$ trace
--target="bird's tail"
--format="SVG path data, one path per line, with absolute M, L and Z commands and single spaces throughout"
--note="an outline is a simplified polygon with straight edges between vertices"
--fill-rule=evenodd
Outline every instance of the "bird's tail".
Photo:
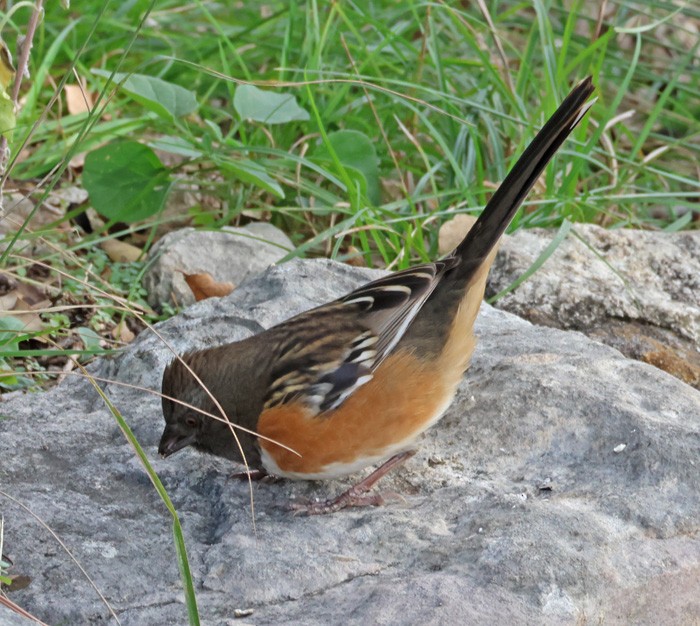
M 529 145 L 491 198 L 478 219 L 452 254 L 459 259 L 459 265 L 455 271 L 459 280 L 467 282 L 481 268 L 535 182 L 547 164 L 590 107 L 595 101 L 586 102 L 595 89 L 590 76 L 578 84 L 566 98 Z

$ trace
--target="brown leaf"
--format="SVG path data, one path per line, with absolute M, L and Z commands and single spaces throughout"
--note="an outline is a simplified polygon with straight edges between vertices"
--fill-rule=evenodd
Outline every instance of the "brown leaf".
M 458 214 L 451 220 L 445 223 L 440 227 L 438 241 L 440 255 L 446 254 L 456 248 L 469 231 L 474 223 L 476 222 L 476 218 L 470 215 L 462 214 Z
M 21 590 L 26 588 L 30 585 L 32 581 L 31 577 L 24 575 L 12 575 L 9 576 L 11 583 L 5 588 L 9 592 L 13 592 Z
M 9 311 L 13 310 L 19 297 L 16 288 L 10 292 L 1 296 L 0 297 L 0 311 Z
M 112 329 L 111 334 L 114 339 L 120 341 L 124 343 L 130 343 L 135 339 L 135 335 L 128 327 L 125 321 L 126 320 L 122 320 Z
M 108 239 L 99 244 L 113 262 L 132 262 L 136 261 L 141 257 L 142 253 L 141 249 L 128 243 L 115 239 Z
M 4 195 L 4 203 L 5 213 L 0 221 L 0 233 L 14 232 L 23 223 L 29 228 L 33 230 L 39 230 L 44 226 L 55 221 L 59 218 L 63 217 L 64 211 L 51 207 L 45 203 L 40 204 L 38 209 L 33 200 L 22 193 L 12 191 Z
M 31 292 L 31 288 L 39 292 L 34 286 L 20 284 L 18 288 L 0 297 L 0 317 L 4 315 L 10 315 L 14 318 L 19 320 L 23 325 L 23 331 L 28 332 L 36 332 L 44 329 L 44 323 L 39 314 L 34 311 L 34 309 L 40 309 L 51 305 L 47 299 L 32 301 L 31 297 L 27 299 L 20 288 L 30 288 L 29 294 L 36 295 Z M 36 338 L 42 341 L 42 338 L 38 337 Z
M 70 168 L 74 170 L 81 170 L 83 169 L 87 152 L 79 152 L 73 156 L 69 163 Z
M 196 301 L 200 301 L 212 297 L 222 297 L 231 293 L 235 286 L 229 282 L 216 282 L 209 273 L 205 273 L 189 274 L 182 272 L 183 275 L 194 296 Z
M 68 112 L 72 115 L 89 112 L 94 105 L 93 96 L 82 85 L 65 85 L 64 89 L 65 93 Z
M 5 43 L 0 38 L 0 87 L 4 92 L 8 87 L 14 80 L 15 74 L 15 69 L 13 65 L 10 52 Z
M 45 290 L 32 283 L 24 282 L 19 282 L 16 291 L 23 301 L 34 309 L 43 308 L 49 305 L 46 296 Z
M 20 320 L 24 325 L 23 331 L 27 332 L 34 332 L 43 330 L 44 324 L 39 314 L 33 311 L 33 307 L 29 305 L 20 298 L 19 297 L 13 311 L 26 311 L 26 313 L 15 314 L 14 317 Z
M 350 245 L 347 251 L 348 257 L 345 261 L 345 263 L 352 266 L 361 267 L 366 267 L 366 263 L 361 251 L 354 246 Z

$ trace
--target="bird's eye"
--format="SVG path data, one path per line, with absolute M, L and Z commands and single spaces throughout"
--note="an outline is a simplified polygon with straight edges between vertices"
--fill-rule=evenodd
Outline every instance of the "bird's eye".
M 197 427 L 198 423 L 197 418 L 192 416 L 188 416 L 185 420 L 185 423 L 188 427 L 193 429 Z

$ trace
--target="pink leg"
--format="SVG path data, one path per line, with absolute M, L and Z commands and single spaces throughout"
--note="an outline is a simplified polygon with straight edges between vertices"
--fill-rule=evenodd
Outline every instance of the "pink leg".
M 332 513 L 348 507 L 375 506 L 382 506 L 385 501 L 381 494 L 365 495 L 379 480 L 395 467 L 402 464 L 416 453 L 415 449 L 394 455 L 363 480 L 351 487 L 336 498 L 320 502 L 298 503 L 293 503 L 289 506 L 297 513 L 311 515 L 315 515 Z

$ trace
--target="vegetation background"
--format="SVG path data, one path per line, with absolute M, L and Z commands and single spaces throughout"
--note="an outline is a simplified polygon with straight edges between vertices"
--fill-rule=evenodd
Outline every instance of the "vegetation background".
M 566 220 L 618 227 L 672 230 L 697 227 L 700 192 L 700 9 L 693 1 L 525 0 L 326 2 L 320 0 L 275 2 L 150 1 L 49 3 L 4 1 L 1 6 L 0 129 L 6 149 L 2 171 L 2 216 L 0 224 L 0 390 L 44 388 L 91 357 L 126 344 L 147 325 L 177 312 L 174 306 L 155 311 L 148 306 L 140 281 L 150 248 L 165 233 L 188 224 L 212 230 L 264 219 L 287 231 L 297 247 L 287 257 L 323 255 L 355 263 L 399 269 L 437 256 L 438 227 L 458 212 L 478 212 L 519 153 L 575 82 L 591 74 L 598 88 L 596 105 L 537 185 L 511 228 L 558 227 Z M 31 31 L 32 19 L 37 27 L 16 103 L 10 55 L 21 64 L 16 42 Z
M 70 368 L 68 354 L 90 355 L 120 346 L 148 323 L 175 312 L 149 310 L 140 283 L 148 250 L 163 233 L 186 224 L 212 229 L 264 219 L 286 230 L 298 247 L 288 255 L 320 255 L 396 269 L 437 256 L 437 228 L 456 212 L 479 211 L 518 154 L 573 84 L 590 73 L 598 86 L 598 103 L 534 191 L 512 228 L 561 225 L 562 220 L 596 222 L 605 226 L 674 229 L 693 227 L 699 195 L 700 60 L 699 9 L 682 2 L 499 1 L 451 2 L 162 2 L 48 3 L 39 21 L 19 99 L 15 128 L 4 129 L 10 149 L 3 176 L 2 269 L 3 310 L 15 313 L 0 317 L 0 386 L 10 390 L 46 382 L 48 372 Z M 26 33 L 34 4 L 6 2 L 2 34 L 7 45 Z

